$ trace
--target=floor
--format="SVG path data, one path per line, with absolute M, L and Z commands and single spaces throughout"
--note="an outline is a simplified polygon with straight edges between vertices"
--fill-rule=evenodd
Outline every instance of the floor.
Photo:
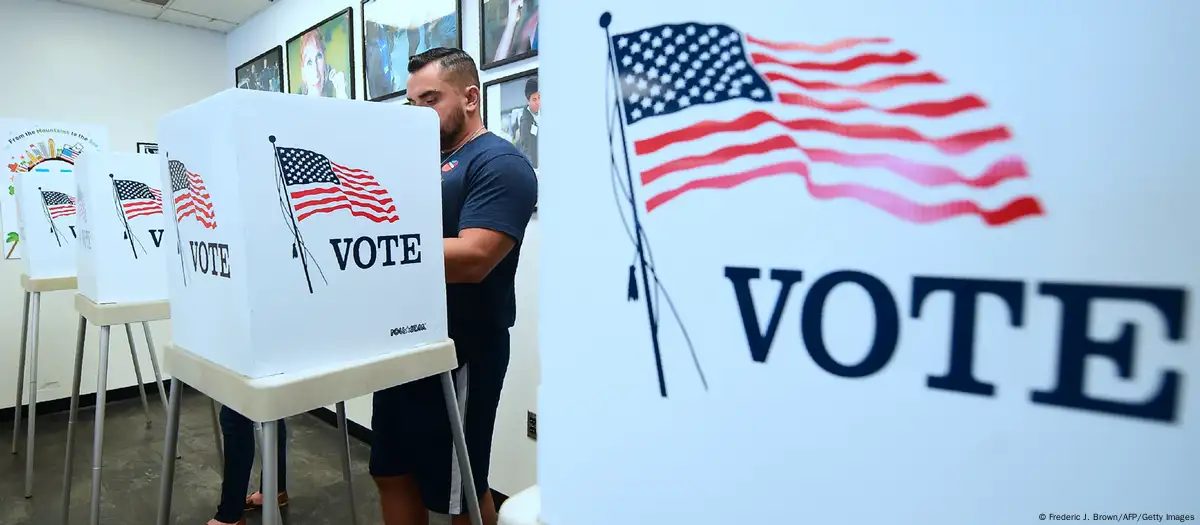
M 137 398 L 107 404 L 101 508 L 101 524 L 153 524 L 156 517 L 166 412 L 156 397 L 151 397 L 151 425 L 148 429 L 142 405 Z M 351 521 L 340 465 L 339 431 L 309 414 L 289 418 L 288 470 L 290 503 L 282 512 L 285 523 L 300 525 L 348 525 Z M 10 421 L 0 427 L 0 525 L 60 525 L 67 413 L 40 415 L 37 420 L 34 497 L 24 499 L 24 437 L 17 455 L 10 455 L 12 430 Z M 173 506 L 173 525 L 204 525 L 214 514 L 221 481 L 207 397 L 189 389 L 184 397 L 180 430 L 179 453 L 183 456 L 177 461 Z M 93 409 L 82 410 L 77 425 L 71 501 L 71 525 L 89 523 Z M 351 456 L 359 525 L 381 524 L 376 490 L 367 472 L 368 446 L 351 438 Z M 430 525 L 449 525 L 445 516 L 433 515 Z M 249 517 L 248 524 L 262 523 L 258 512 Z

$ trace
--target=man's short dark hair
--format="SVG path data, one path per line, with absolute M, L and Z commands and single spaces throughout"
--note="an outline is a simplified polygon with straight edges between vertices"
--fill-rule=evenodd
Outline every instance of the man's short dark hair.
M 470 86 L 480 86 L 478 70 L 472 57 L 460 49 L 441 47 L 436 47 L 411 57 L 408 63 L 408 72 L 411 74 L 421 70 L 433 63 L 439 64 L 446 79 L 464 89 Z
M 534 94 L 538 93 L 538 79 L 536 76 L 531 78 L 526 82 L 524 90 L 525 96 L 528 100 Z

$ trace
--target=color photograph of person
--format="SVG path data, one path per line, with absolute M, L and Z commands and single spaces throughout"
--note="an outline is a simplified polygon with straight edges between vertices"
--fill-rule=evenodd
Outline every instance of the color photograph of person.
M 363 4 L 364 63 L 366 84 L 366 98 L 375 102 L 399 96 L 404 94 L 408 77 L 407 64 L 410 57 L 435 47 L 461 48 L 460 17 L 460 0 L 427 0 L 423 2 L 413 2 L 402 0 L 366 0 Z
M 352 10 L 348 8 L 293 37 L 287 42 L 288 78 L 288 93 L 346 99 L 354 98 L 354 88 Z
M 485 126 L 492 132 L 512 142 L 529 160 L 536 173 L 540 174 L 538 158 L 539 121 L 541 114 L 541 103 L 537 72 L 536 69 L 486 83 L 484 87 L 484 112 Z
M 538 43 L 538 0 L 480 0 L 480 10 L 482 14 L 481 41 L 482 48 L 481 69 L 487 69 L 531 57 L 537 55 Z
M 283 92 L 282 49 L 280 45 L 238 67 L 235 71 L 235 84 L 237 88 L 274 92 Z

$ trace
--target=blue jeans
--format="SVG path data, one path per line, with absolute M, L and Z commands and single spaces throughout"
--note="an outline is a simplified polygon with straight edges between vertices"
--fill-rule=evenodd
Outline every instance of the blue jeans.
M 236 523 L 242 518 L 245 508 L 247 491 L 255 457 L 255 442 L 254 423 L 244 416 L 226 407 L 222 407 L 219 418 L 224 439 L 224 468 L 220 503 L 214 519 L 224 523 Z M 278 420 L 278 492 L 286 492 L 286 428 L 283 420 Z M 264 502 L 271 500 L 266 499 L 275 495 L 264 495 Z

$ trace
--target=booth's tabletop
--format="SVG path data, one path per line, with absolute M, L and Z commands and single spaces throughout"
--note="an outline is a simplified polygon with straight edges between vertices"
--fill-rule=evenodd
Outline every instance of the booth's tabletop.
M 306 371 L 302 373 L 282 374 L 253 379 L 238 374 L 174 344 L 168 344 L 164 349 L 165 365 L 169 374 L 254 421 L 273 421 L 369 394 L 381 390 L 452 370 L 458 365 L 453 341 L 447 339 L 436 343 L 403 349 L 379 356 Z
M 45 292 L 67 290 L 73 290 L 77 288 L 77 277 L 32 278 L 27 274 L 21 273 L 21 284 L 23 289 L 27 292 Z

